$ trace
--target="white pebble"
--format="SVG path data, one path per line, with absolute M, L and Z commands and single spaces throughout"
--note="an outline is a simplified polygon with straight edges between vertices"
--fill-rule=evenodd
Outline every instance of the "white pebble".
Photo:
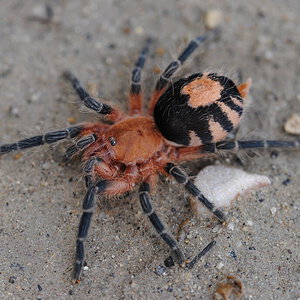
M 17 107 L 11 107 L 10 110 L 11 115 L 16 116 L 14 117 L 19 117 L 19 111 Z
M 219 231 L 219 226 L 218 225 L 214 227 L 213 226 L 212 232 L 215 233 Z
M 285 131 L 290 134 L 300 134 L 300 115 L 294 113 L 285 123 L 284 126 Z
M 41 96 L 39 92 L 35 92 L 37 93 L 32 94 L 29 100 L 31 102 L 38 102 L 40 100 Z
M 137 35 L 143 35 L 144 31 L 143 27 L 139 26 L 134 29 L 134 30 Z
M 194 183 L 204 196 L 214 203 L 217 208 L 224 207 L 229 207 L 232 201 L 238 196 L 243 194 L 247 191 L 261 187 L 270 185 L 270 181 L 268 177 L 262 175 L 245 173 L 245 171 L 235 168 L 226 167 L 221 165 L 215 166 L 209 166 L 200 171 L 196 177 Z
M 252 220 L 248 220 L 247 222 L 246 220 L 246 225 L 250 226 L 254 226 L 252 225 L 254 224 Z
M 84 266 L 83 269 L 84 271 L 89 270 L 89 267 L 88 266 Z
M 46 11 L 45 6 L 41 5 L 40 5 L 33 7 L 32 12 L 32 16 L 40 19 L 45 19 L 46 17 Z
M 216 267 L 218 268 L 216 269 L 220 269 L 224 267 L 224 263 L 223 262 L 219 262 Z
M 272 207 L 271 210 L 272 215 L 276 215 L 275 214 L 277 210 L 276 207 Z
M 230 222 L 227 227 L 228 227 L 229 230 L 233 231 L 235 226 L 236 225 L 232 222 Z
M 239 248 L 242 246 L 242 242 L 240 241 L 239 240 L 236 244 L 236 247 Z
M 43 170 L 48 170 L 50 166 L 51 165 L 47 162 L 43 164 L 42 167 Z
M 207 29 L 214 29 L 218 26 L 219 26 L 222 21 L 223 17 L 222 12 L 218 10 L 208 10 L 205 14 L 204 18 L 204 22 Z

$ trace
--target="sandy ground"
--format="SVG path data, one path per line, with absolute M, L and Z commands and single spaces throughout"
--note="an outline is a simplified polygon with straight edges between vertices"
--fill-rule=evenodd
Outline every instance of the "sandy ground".
M 227 160 L 227 164 L 269 176 L 273 185 L 242 197 L 227 213 L 229 221 L 235 226 L 222 228 L 209 212 L 192 221 L 181 243 L 188 255 L 193 255 L 214 238 L 217 242 L 215 248 L 190 272 L 176 266 L 171 268 L 163 266 L 170 251 L 157 237 L 139 207 L 137 193 L 110 201 L 101 201 L 94 218 L 87 243 L 87 266 L 81 283 L 77 285 L 70 282 L 74 260 L 74 246 L 84 192 L 81 163 L 77 160 L 66 166 L 60 165 L 65 144 L 41 148 L 1 157 L 0 164 L 0 232 L 1 236 L 0 257 L 0 299 L 211 299 L 219 283 L 229 274 L 241 279 L 244 289 L 242 299 L 300 299 L 299 240 L 300 236 L 299 215 L 300 169 L 299 152 L 264 153 L 247 160 L 242 167 L 236 159 Z M 252 77 L 251 104 L 238 137 L 289 138 L 282 129 L 285 120 L 294 112 L 300 113 L 299 39 L 300 33 L 299 18 L 300 0 L 206 1 L 189 0 L 183 1 L 120 1 L 98 0 L 48 1 L 54 12 L 52 23 L 41 22 L 44 15 L 44 1 L 2 0 L 0 14 L 0 143 L 6 143 L 44 132 L 69 126 L 73 121 L 94 120 L 96 115 L 80 113 L 69 97 L 60 77 L 63 70 L 71 70 L 87 85 L 98 85 L 100 95 L 125 108 L 131 67 L 146 38 L 150 36 L 156 39 L 145 72 L 146 94 L 152 88 L 156 74 L 152 69 L 163 68 L 183 47 L 187 41 L 205 31 L 203 16 L 206 10 L 219 9 L 223 15 L 221 38 L 198 51 L 183 72 L 188 73 L 210 70 L 221 72 L 236 78 L 239 73 L 245 78 Z M 173 181 L 162 180 L 154 200 L 172 232 L 176 232 L 181 221 L 192 216 L 188 204 L 188 195 Z M 208 161 L 185 164 L 190 173 L 195 174 Z

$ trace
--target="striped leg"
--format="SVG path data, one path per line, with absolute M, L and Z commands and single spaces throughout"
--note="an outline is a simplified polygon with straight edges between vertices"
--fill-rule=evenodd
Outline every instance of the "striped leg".
M 186 265 L 187 268 L 192 269 L 199 260 L 205 255 L 216 245 L 216 241 L 213 241 L 211 242 L 202 250 L 189 262 Z
M 126 192 L 132 190 L 135 178 L 132 177 L 131 180 L 119 179 L 121 180 L 101 180 L 95 183 L 93 176 L 97 162 L 99 162 L 98 158 L 91 157 L 86 163 L 84 170 L 85 174 L 86 174 L 85 179 L 87 190 L 83 203 L 83 213 L 81 217 L 78 232 L 76 244 L 76 260 L 74 276 L 76 282 L 79 282 L 82 270 L 84 258 L 84 240 L 86 239 L 91 222 L 94 207 L 95 203 L 96 194 L 103 193 L 107 195 L 111 195 L 115 196 Z
M 165 169 L 169 174 L 173 176 L 178 183 L 184 184 L 185 187 L 188 192 L 195 197 L 208 209 L 217 217 L 220 222 L 225 222 L 226 220 L 224 213 L 220 210 L 216 208 L 215 208 L 214 204 L 209 201 L 208 199 L 203 196 L 201 192 L 188 178 L 187 174 L 181 170 L 176 166 L 172 163 L 167 163 Z
M 95 200 L 96 194 L 104 191 L 107 185 L 107 181 L 105 180 L 100 181 L 95 184 L 94 185 L 90 178 L 88 174 L 86 177 L 86 184 L 88 188 L 83 203 L 83 213 L 80 220 L 77 238 L 76 245 L 76 261 L 74 273 L 74 277 L 77 283 L 78 281 L 79 283 L 82 270 L 85 252 L 84 251 L 84 240 L 86 239 L 91 222 L 92 217 L 95 204 Z
M 174 74 L 182 65 L 188 58 L 203 42 L 212 37 L 216 35 L 219 31 L 219 29 L 214 29 L 216 30 L 209 31 L 205 34 L 197 37 L 188 44 L 188 45 L 178 57 L 176 60 L 172 61 L 160 76 L 157 82 L 156 81 L 155 89 L 151 98 L 149 108 L 149 113 L 152 114 L 154 110 L 155 105 L 160 96 L 162 95 L 171 79 Z
M 226 141 L 204 145 L 199 147 L 195 148 L 195 152 L 197 151 L 203 153 L 216 153 L 219 151 L 227 150 L 234 151 L 252 149 L 269 149 L 274 148 L 286 150 L 296 150 L 300 149 L 300 141 L 292 141 L 270 140 L 250 140 L 248 141 Z
M 140 201 L 143 211 L 147 216 L 157 232 L 160 236 L 165 242 L 173 251 L 179 263 L 179 264 L 183 264 L 186 260 L 186 259 L 183 253 L 179 247 L 176 241 L 171 235 L 166 232 L 166 228 L 155 211 L 152 205 L 150 195 L 149 196 L 150 191 L 150 187 L 148 183 L 147 182 L 143 182 L 139 190 L 139 195 Z
M 97 138 L 98 137 L 94 134 L 92 134 L 79 140 L 73 145 L 69 147 L 66 151 L 65 156 L 64 154 L 64 159 L 67 160 L 69 159 L 76 154 L 77 154 L 89 145 L 93 143 Z
M 50 144 L 64 139 L 70 139 L 75 137 L 79 135 L 83 129 L 83 126 L 75 126 L 73 127 L 72 127 L 57 131 L 47 133 L 43 135 L 36 136 L 19 141 L 15 143 L 9 144 L 7 144 L 0 146 L 0 155 L 6 153 L 25 149 L 42 145 L 46 144 Z
M 93 110 L 99 114 L 103 114 L 108 116 L 112 121 L 116 121 L 120 119 L 122 115 L 122 113 L 108 105 L 98 101 L 90 96 L 88 92 L 82 87 L 78 79 L 71 73 L 67 71 L 63 72 L 63 77 L 71 83 L 73 88 L 80 99 L 86 107 L 92 110 Z
M 141 86 L 141 73 L 145 63 L 149 50 L 152 40 L 148 39 L 145 46 L 142 50 L 135 64 L 135 66 L 132 72 L 131 79 L 131 83 L 129 101 L 129 114 L 132 115 L 136 114 L 141 113 L 142 109 L 142 104 L 143 98 Z

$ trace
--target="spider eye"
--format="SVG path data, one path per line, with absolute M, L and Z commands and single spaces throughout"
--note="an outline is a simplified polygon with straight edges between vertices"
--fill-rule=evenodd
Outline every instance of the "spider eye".
M 109 139 L 108 139 L 110 142 L 111 146 L 115 146 L 117 143 L 114 137 L 109 137 Z

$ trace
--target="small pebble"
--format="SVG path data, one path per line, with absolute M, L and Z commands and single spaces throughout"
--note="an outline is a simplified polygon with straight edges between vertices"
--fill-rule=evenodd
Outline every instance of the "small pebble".
M 13 158 L 15 160 L 17 160 L 21 158 L 22 157 L 22 153 L 18 153 L 14 155 Z
M 277 210 L 276 207 L 272 207 L 271 210 L 272 215 L 276 215 L 275 214 Z
M 248 220 L 247 222 L 246 220 L 246 225 L 250 226 L 254 226 L 252 225 L 254 224 L 252 220 Z
M 144 29 L 140 26 L 139 26 L 135 28 L 135 33 L 138 35 L 143 35 L 144 31 Z
M 220 226 L 216 225 L 217 226 L 213 227 L 212 232 L 215 233 L 219 231 Z
M 279 154 L 279 152 L 275 150 L 273 150 L 270 155 L 272 159 L 277 158 Z
M 74 117 L 70 117 L 66 120 L 71 124 L 72 124 L 76 123 L 76 119 Z
M 252 250 L 256 250 L 256 248 L 252 246 L 251 246 L 247 249 Z
M 84 266 L 83 269 L 84 271 L 89 270 L 89 267 L 88 266 Z
M 229 230 L 233 231 L 235 226 L 236 225 L 232 222 L 230 222 L 227 227 L 228 227 Z
M 37 93 L 32 94 L 30 98 L 28 100 L 29 103 L 34 102 L 38 102 L 39 101 L 41 97 L 40 93 L 36 92 Z
M 15 117 L 19 117 L 20 116 L 19 111 L 17 107 L 10 107 L 9 110 L 9 114 Z
M 14 270 L 19 271 L 24 269 L 25 268 L 18 263 L 11 263 L 10 265 L 10 269 L 11 268 Z
M 235 252 L 236 251 L 231 251 L 229 252 L 229 256 L 230 256 L 235 259 L 237 258 L 237 256 Z
M 165 275 L 165 267 L 161 266 L 160 266 L 156 267 L 156 268 L 154 272 L 156 275 L 160 276 Z
M 9 283 L 14 284 L 16 279 L 18 278 L 14 276 L 11 276 L 9 279 Z
M 240 241 L 239 240 L 236 244 L 236 247 L 239 248 L 242 246 L 242 242 Z
M 291 183 L 291 179 L 288 178 L 281 183 L 284 185 L 289 185 L 287 184 Z
M 222 21 L 223 17 L 222 12 L 218 10 L 212 9 L 214 10 L 209 10 L 205 13 L 204 20 L 205 25 L 207 29 L 214 29 L 218 26 L 219 26 Z
M 156 66 L 152 68 L 152 71 L 157 74 L 160 74 L 161 73 L 161 69 L 157 66 Z
M 219 262 L 216 267 L 218 268 L 216 269 L 220 269 L 224 267 L 224 263 L 223 262 Z
M 166 50 L 163 48 L 160 47 L 156 49 L 156 54 L 162 56 L 165 54 Z
M 112 64 L 113 61 L 111 57 L 106 57 L 104 61 L 107 66 L 108 64 L 108 66 Z
M 51 20 L 53 17 L 53 12 L 52 7 L 48 6 L 49 5 L 45 6 L 43 5 L 39 5 L 34 7 L 33 7 L 32 11 L 32 15 L 30 17 L 31 20 L 35 20 L 39 21 L 44 22 Z
M 164 265 L 169 268 L 174 266 L 175 264 L 172 256 L 170 256 L 164 261 Z
M 42 291 L 43 290 L 40 284 L 37 285 L 39 291 Z
M 43 170 L 48 170 L 50 166 L 51 165 L 47 162 L 43 164 L 42 167 Z
M 294 113 L 286 122 L 284 125 L 284 129 L 287 133 L 291 134 L 295 134 L 296 135 L 300 134 L 300 115 Z

